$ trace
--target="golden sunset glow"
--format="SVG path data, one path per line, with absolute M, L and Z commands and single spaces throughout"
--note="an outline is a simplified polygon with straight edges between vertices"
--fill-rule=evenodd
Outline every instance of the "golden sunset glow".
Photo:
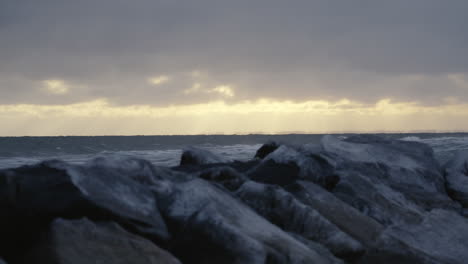
M 440 130 L 445 126 L 455 129 L 468 129 L 468 125 L 457 121 L 468 118 L 468 104 L 457 104 L 441 106 L 422 106 L 416 103 L 399 103 L 384 99 L 375 104 L 367 105 L 345 99 L 333 102 L 323 100 L 299 102 L 264 99 L 231 104 L 222 101 L 200 104 L 160 107 L 145 105 L 115 106 L 103 99 L 83 103 L 64 105 L 0 105 L 0 121 L 4 124 L 10 123 L 25 130 L 27 134 L 41 134 L 52 131 L 61 134 L 76 134 L 73 129 L 80 125 L 81 134 L 93 133 L 98 134 L 184 134 L 222 133 L 226 134 L 259 132 L 266 133 L 301 132 L 318 133 L 342 131 L 405 131 L 410 123 L 415 130 Z M 34 127 L 27 123 L 32 118 L 37 121 Z M 42 128 L 41 123 L 49 125 Z M 15 120 L 8 117 L 17 116 Z

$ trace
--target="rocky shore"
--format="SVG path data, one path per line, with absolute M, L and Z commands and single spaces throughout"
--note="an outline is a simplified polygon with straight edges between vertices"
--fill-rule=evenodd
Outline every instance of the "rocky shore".
M 180 166 L 170 168 L 153 166 L 149 161 L 125 157 L 97 158 L 84 165 L 72 165 L 59 160 L 46 161 L 36 165 L 0 170 L 0 263 L 18 264 L 29 263 L 66 264 L 110 263 L 157 264 L 245 264 L 412 263 L 465 264 L 468 259 L 468 170 L 468 153 L 461 153 L 447 164 L 439 164 L 431 148 L 421 143 L 395 140 L 369 135 L 359 135 L 343 139 L 325 135 L 320 143 L 300 146 L 269 142 L 249 162 L 228 161 L 205 150 L 189 148 L 182 154 Z

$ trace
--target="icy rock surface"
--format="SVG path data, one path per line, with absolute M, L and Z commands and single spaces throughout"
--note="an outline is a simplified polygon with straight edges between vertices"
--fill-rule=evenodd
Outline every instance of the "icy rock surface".
M 206 151 L 194 149 L 184 152 L 180 166 L 170 168 L 153 166 L 150 162 L 127 156 L 100 157 L 81 165 L 73 165 L 60 161 L 49 161 L 31 166 L 0 170 L 0 255 L 10 264 L 35 263 L 92 263 L 91 259 L 97 259 L 104 263 L 120 263 L 117 261 L 104 261 L 119 256 L 126 263 L 153 263 L 150 256 L 158 256 L 159 263 L 210 264 L 271 264 L 334 263 L 367 264 L 383 263 L 462 264 L 468 259 L 468 204 L 467 199 L 468 153 L 461 153 L 442 168 L 434 157 L 432 149 L 422 143 L 402 141 L 369 135 L 358 135 L 345 138 L 325 136 L 319 144 L 296 145 L 271 143 L 265 144 L 258 157 L 248 161 L 230 161 Z M 73 255 L 78 262 L 66 262 L 65 255 Z M 35 261 L 25 261 L 22 256 L 28 257 Z
M 174 186 L 170 192 L 165 191 L 157 194 L 159 200 L 165 201 L 165 205 L 162 209 L 163 214 L 175 229 L 171 230 L 176 236 L 174 253 L 185 263 L 194 263 L 195 259 L 202 263 L 271 263 L 289 263 L 294 264 L 305 263 L 342 263 L 329 253 L 325 255 L 320 254 L 292 237 L 254 212 L 230 195 L 203 180 L 193 180 Z
M 459 210 L 459 205 L 450 199 L 445 189 L 445 181 L 442 172 L 429 147 L 421 143 L 390 140 L 372 136 L 360 136 L 356 138 L 351 137 L 343 141 L 331 136 L 325 136 L 322 141 L 322 145 L 325 155 L 332 159 L 336 175 L 340 178 L 339 182 L 332 192 L 341 199 L 382 223 L 386 225 L 398 222 L 405 222 L 412 223 L 420 221 L 420 213 L 433 208 L 443 208 L 451 210 Z

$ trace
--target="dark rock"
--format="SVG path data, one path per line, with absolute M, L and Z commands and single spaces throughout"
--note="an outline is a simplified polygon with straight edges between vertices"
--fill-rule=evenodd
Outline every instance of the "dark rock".
M 237 190 L 248 178 L 234 169 L 230 167 L 226 166 L 217 167 L 205 170 L 199 173 L 198 177 L 209 181 L 213 183 L 217 183 L 221 185 L 227 189 L 231 191 Z
M 223 263 L 227 264 L 242 263 L 248 264 L 265 263 L 289 263 L 293 264 L 304 263 L 341 263 L 329 253 L 325 255 L 313 250 L 261 217 L 227 193 L 203 180 L 197 179 L 188 182 L 176 184 L 166 183 L 155 189 L 155 193 L 163 205 L 161 209 L 171 231 L 174 235 L 174 240 L 170 250 L 184 263 Z
M 193 147 L 191 147 L 184 150 L 181 157 L 180 165 L 201 165 L 206 164 L 221 163 L 225 163 L 229 162 L 228 160 L 218 156 L 211 152 L 207 150 L 197 148 Z
M 321 244 L 330 250 L 335 255 L 341 258 L 348 260 L 356 259 L 364 253 L 364 248 L 361 243 L 351 237 L 342 231 L 313 208 L 299 201 L 291 194 L 279 187 L 252 182 L 247 182 L 235 193 L 241 200 L 271 222 L 284 230 L 298 235 L 306 240 L 313 241 Z
M 0 264 L 7 264 L 4 260 L 0 258 Z
M 262 159 L 269 155 L 269 154 L 273 152 L 280 147 L 280 144 L 272 141 L 273 142 L 268 142 L 263 145 L 262 146 L 260 149 L 258 149 L 255 155 L 255 158 Z
M 50 161 L 35 165 L 0 171 L 0 229 L 2 233 L 0 248 L 5 254 L 15 254 L 18 249 L 27 247 L 33 236 L 53 219 L 58 217 L 69 218 L 79 218 L 85 216 L 97 220 L 112 220 L 131 230 L 156 241 L 165 241 L 170 237 L 166 226 L 159 212 L 157 202 L 149 188 L 133 179 L 128 173 L 144 175 L 144 171 L 120 169 L 107 166 L 101 166 L 96 163 L 80 166 L 75 166 L 57 161 Z
M 446 182 L 446 186 L 448 190 L 449 195 L 455 200 L 461 203 L 463 207 L 468 208 L 468 151 L 460 151 L 455 157 L 455 158 L 448 162 L 445 166 Z
M 251 180 L 263 183 L 274 184 L 282 186 L 290 184 L 299 179 L 299 175 L 300 171 L 299 167 L 293 162 L 285 163 L 278 163 L 273 160 L 265 160 L 254 168 L 248 172 L 248 176 Z
M 85 218 L 78 220 L 68 220 L 58 219 L 53 221 L 45 232 L 41 234 L 40 238 L 21 260 L 15 263 L 79 264 L 100 263 L 125 264 L 129 263 L 138 264 L 180 264 L 180 262 L 169 253 L 154 244 L 148 240 L 130 233 L 126 231 L 117 224 L 113 223 L 94 223 Z
M 328 189 L 333 189 L 335 185 L 339 182 L 339 177 L 334 174 L 334 169 L 332 165 L 330 165 L 328 160 L 320 156 L 316 151 L 315 146 L 306 146 L 302 148 L 296 148 L 292 146 L 283 145 L 265 158 L 259 165 L 248 172 L 249 177 L 255 181 L 270 184 L 286 185 L 300 179 L 314 182 Z

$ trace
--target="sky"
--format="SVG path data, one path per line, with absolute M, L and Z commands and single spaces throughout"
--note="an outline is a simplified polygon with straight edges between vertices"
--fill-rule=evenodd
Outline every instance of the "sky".
M 468 0 L 288 0 L 79 0 L 0 0 L 0 136 L 49 135 L 241 134 L 254 133 L 296 133 L 428 131 L 468 131 L 468 15 Z

